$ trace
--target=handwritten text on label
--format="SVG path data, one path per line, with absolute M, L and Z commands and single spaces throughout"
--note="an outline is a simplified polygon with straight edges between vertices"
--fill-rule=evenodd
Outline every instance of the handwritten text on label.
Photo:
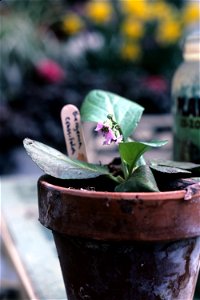
M 66 129 L 67 134 L 70 144 L 71 151 L 72 155 L 75 154 L 76 150 L 76 143 L 75 138 L 73 134 L 74 131 L 76 134 L 78 144 L 78 148 L 80 149 L 82 145 L 81 139 L 81 135 L 79 127 L 78 113 L 79 112 L 75 111 L 71 114 L 75 117 L 74 118 L 73 122 L 71 122 L 71 119 L 68 115 L 65 119 Z M 73 128 L 71 128 L 71 126 L 73 123 L 75 127 Z

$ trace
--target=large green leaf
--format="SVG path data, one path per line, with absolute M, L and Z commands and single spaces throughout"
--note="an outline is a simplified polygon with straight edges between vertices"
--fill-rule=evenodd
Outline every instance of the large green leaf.
M 55 149 L 44 144 L 27 138 L 24 141 L 24 146 L 28 154 L 32 159 L 45 173 L 57 178 L 64 179 L 80 179 L 93 178 L 102 175 L 109 175 L 109 171 L 108 171 L 107 167 L 88 163 L 73 159 L 73 160 L 68 157 Z
M 196 169 L 200 169 L 200 164 L 196 164 L 191 162 L 182 162 L 178 161 L 164 160 L 152 160 L 151 163 L 152 166 L 159 166 L 157 165 L 162 166 L 164 166 L 178 168 L 188 170 L 190 171 Z
M 166 141 L 162 141 L 142 142 L 136 142 L 132 141 L 134 142 L 130 142 L 120 143 L 119 145 L 119 149 L 120 155 L 123 161 L 128 165 L 129 173 L 131 173 L 134 167 L 135 167 L 138 160 L 142 155 L 152 147 L 160 147 L 166 144 L 168 142 Z
M 81 112 L 81 116 L 83 121 L 97 122 L 102 121 L 102 122 L 106 120 L 108 114 L 113 115 L 114 120 L 118 123 L 122 131 L 125 140 L 132 134 L 141 118 L 144 108 L 141 106 L 131 101 L 112 93 L 100 90 L 92 90 L 86 97 L 80 110 Z
M 151 169 L 155 170 L 159 172 L 170 174 L 184 173 L 185 174 L 191 174 L 191 172 L 187 170 L 173 167 L 166 166 L 154 165 L 150 165 Z
M 149 148 L 150 147 L 139 142 L 126 142 L 124 143 L 120 143 L 119 145 L 119 149 L 120 155 L 122 160 L 128 168 L 128 173 L 131 174 L 134 167 L 135 165 L 136 167 L 136 163 L 143 153 L 145 153 Z
M 150 162 L 150 166 L 151 168 L 160 172 L 167 173 L 192 173 L 198 176 L 200 175 L 200 165 L 198 164 L 193 163 L 189 162 L 184 162 L 165 160 L 153 160 Z
M 157 184 L 153 175 L 148 165 L 142 165 L 136 169 L 130 178 L 122 183 L 120 185 L 116 186 L 115 191 L 118 192 L 158 192 L 159 190 Z
M 149 142 L 140 142 L 143 143 L 145 145 L 149 146 L 150 147 L 154 147 L 154 148 L 163 146 L 167 144 L 169 142 L 166 140 L 162 140 L 164 141 L 158 140 L 153 140 Z

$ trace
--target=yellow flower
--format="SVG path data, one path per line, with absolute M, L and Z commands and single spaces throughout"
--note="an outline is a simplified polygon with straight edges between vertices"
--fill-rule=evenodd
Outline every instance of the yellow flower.
M 157 0 L 159 1 L 152 2 L 150 6 L 149 7 L 149 19 L 155 19 L 159 20 L 168 19 L 174 15 L 176 13 L 177 9 L 169 4 L 166 3 L 161 1 L 162 0 Z
M 200 3 L 198 2 L 194 2 L 190 3 L 186 4 L 186 5 L 183 11 L 183 21 L 186 25 L 197 21 L 200 21 Z
M 83 27 L 83 23 L 80 17 L 77 15 L 73 13 L 69 13 L 65 18 L 62 25 L 63 31 L 68 34 L 72 35 L 80 31 Z
M 121 55 L 123 59 L 133 61 L 139 60 L 139 59 L 141 55 L 141 50 L 138 44 L 134 43 L 126 42 L 128 43 L 124 43 L 121 49 Z
M 165 20 L 159 24 L 156 37 L 158 42 L 164 44 L 170 44 L 176 42 L 180 37 L 182 32 L 182 28 L 180 22 L 179 24 L 178 20 Z
M 112 15 L 112 7 L 110 3 L 105 1 L 91 1 L 93 2 L 89 2 L 86 6 L 86 13 L 89 18 L 93 21 L 97 23 L 102 23 L 106 22 L 110 20 Z
M 121 31 L 126 37 L 131 38 L 141 38 L 143 36 L 144 32 L 144 27 L 142 22 L 133 18 L 127 18 L 122 25 Z
M 149 6 L 148 1 L 144 0 L 121 0 L 121 7 L 123 12 L 127 14 L 133 15 L 133 16 L 143 20 L 147 20 L 149 15 Z

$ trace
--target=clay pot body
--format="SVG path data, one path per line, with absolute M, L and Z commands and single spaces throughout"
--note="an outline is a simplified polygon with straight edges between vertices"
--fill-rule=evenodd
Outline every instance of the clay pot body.
M 69 300 L 85 299 L 100 300 L 174 300 L 193 299 L 200 263 L 200 193 L 195 195 L 191 200 L 184 200 L 185 191 L 153 193 L 129 193 L 99 192 L 74 189 L 73 186 L 77 188 L 77 182 L 70 181 L 69 187 L 63 187 L 66 182 L 53 179 L 48 176 L 42 176 L 38 181 L 39 220 L 44 226 L 52 230 L 61 266 L 67 294 Z M 98 178 L 91 182 L 98 187 Z M 84 185 L 86 183 L 80 179 L 79 183 Z

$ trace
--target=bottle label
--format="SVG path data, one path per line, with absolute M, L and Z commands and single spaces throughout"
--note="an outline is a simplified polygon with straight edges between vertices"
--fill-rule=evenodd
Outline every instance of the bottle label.
M 191 115 L 188 119 L 188 117 L 184 117 L 182 116 L 178 118 L 179 120 L 178 122 L 180 127 L 183 128 L 187 129 L 188 127 L 190 130 L 195 129 L 199 129 L 200 131 L 200 118 L 196 117 L 191 117 Z
M 176 104 L 176 109 L 174 129 L 174 160 L 190 161 L 200 163 L 200 97 L 193 97 L 189 98 L 185 97 L 178 97 Z

